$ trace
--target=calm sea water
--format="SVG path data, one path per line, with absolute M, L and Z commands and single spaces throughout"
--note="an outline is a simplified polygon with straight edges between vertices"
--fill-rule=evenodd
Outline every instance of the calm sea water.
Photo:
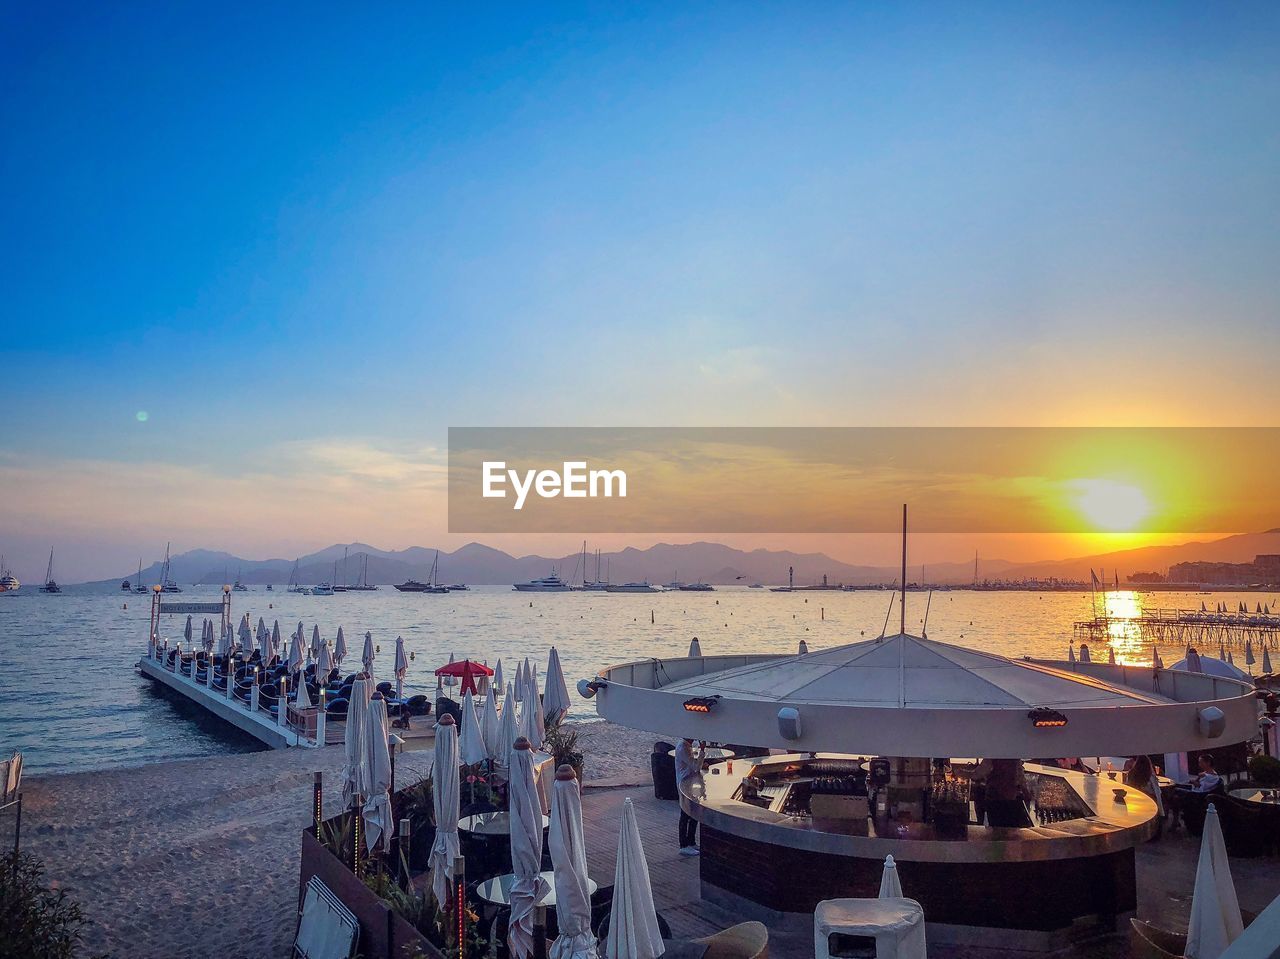
M 429 692 L 436 687 L 432 670 L 455 656 L 509 664 L 525 655 L 538 658 L 542 675 L 549 646 L 557 645 L 579 718 L 594 716 L 593 706 L 572 690 L 576 681 L 607 665 L 648 657 L 684 655 L 693 636 L 698 636 L 704 653 L 794 651 L 802 638 L 814 649 L 879 635 L 891 598 L 882 592 L 780 594 L 744 588 L 722 588 L 710 593 L 630 594 L 524 594 L 496 585 L 448 595 L 402 594 L 386 586 L 376 592 L 317 597 L 262 590 L 233 594 L 233 616 L 249 611 L 252 622 L 279 620 L 286 638 L 301 619 L 309 637 L 313 623 L 331 640 L 341 624 L 356 657 L 367 629 L 382 648 L 374 672 L 390 677 L 396 635 L 402 635 L 413 656 L 406 686 Z M 116 767 L 258 749 L 256 745 L 198 709 L 161 695 L 133 669 L 145 648 L 150 599 L 107 588 L 71 587 L 52 597 L 24 587 L 19 593 L 0 594 L 0 752 L 21 748 L 32 773 Z M 1065 658 L 1074 621 L 1092 617 L 1088 593 L 951 592 L 934 592 L 928 618 L 929 638 L 1004 654 Z M 1199 609 L 1201 600 L 1237 602 L 1233 594 L 1117 593 L 1107 597 L 1113 615 L 1130 615 L 1147 607 Z M 918 632 L 927 602 L 924 593 L 908 593 L 908 629 Z M 1121 639 L 1116 650 L 1121 661 L 1150 662 L 1150 649 Z M 212 602 L 221 594 L 218 587 L 189 587 L 173 600 Z M 181 637 L 185 616 L 166 616 L 161 633 L 174 641 Z M 1250 605 L 1276 597 L 1241 594 Z

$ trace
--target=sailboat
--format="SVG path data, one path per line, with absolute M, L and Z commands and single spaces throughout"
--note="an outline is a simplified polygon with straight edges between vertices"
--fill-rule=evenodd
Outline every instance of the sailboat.
M 587 565 L 586 542 L 584 539 L 582 558 L 582 582 L 580 586 L 574 587 L 575 590 L 584 591 L 606 591 L 607 584 L 600 579 L 600 551 L 596 549 L 596 567 L 594 580 L 587 580 Z
M 296 558 L 294 566 L 289 579 L 287 592 L 298 594 L 309 594 L 311 591 L 298 583 L 298 575 L 299 559 Z
M 344 555 L 342 563 L 342 582 L 338 583 L 337 570 L 337 565 L 335 561 L 335 571 L 333 589 L 335 593 L 348 591 L 349 587 L 347 584 L 348 555 L 348 549 L 344 546 Z
M 364 552 L 361 556 L 362 562 L 360 579 L 358 583 L 354 585 L 345 586 L 346 591 L 375 591 L 379 588 L 375 585 L 370 585 L 367 580 L 367 568 L 368 554 Z
M 170 544 L 167 542 L 165 555 L 161 575 L 161 591 L 165 593 L 181 593 L 182 589 L 174 582 L 169 578 L 170 562 Z
M 39 588 L 39 592 L 54 594 L 63 592 L 61 588 L 53 577 L 53 549 L 51 548 L 50 556 L 46 574 L 46 579 L 43 586 Z
M 241 571 L 238 570 L 236 579 L 232 588 L 235 591 L 248 591 L 248 589 L 241 581 Z
M 141 569 L 142 571 L 142 560 L 140 556 L 137 575 L 132 590 L 133 594 L 146 594 L 148 591 L 142 580 Z

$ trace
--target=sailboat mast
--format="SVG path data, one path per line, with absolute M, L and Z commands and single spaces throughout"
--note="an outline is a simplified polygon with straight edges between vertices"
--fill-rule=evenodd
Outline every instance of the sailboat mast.
M 905 635 L 906 576 L 907 562 L 907 504 L 903 504 L 902 533 L 901 575 L 900 586 L 900 633 Z

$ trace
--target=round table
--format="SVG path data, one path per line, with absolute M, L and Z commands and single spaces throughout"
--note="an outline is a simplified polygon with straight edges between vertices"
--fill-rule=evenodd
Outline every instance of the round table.
M 1280 805 L 1280 789 L 1241 788 L 1230 791 L 1229 795 L 1232 797 L 1261 804 Z M 1270 796 L 1264 795 L 1264 792 L 1270 793 Z
M 510 817 L 508 811 L 496 811 L 469 816 L 459 819 L 458 826 L 459 831 L 485 836 L 510 835 Z M 545 830 L 549 825 L 549 819 L 545 814 L 542 818 L 542 825 Z
M 504 874 L 480 883 L 476 890 L 479 897 L 487 902 L 502 906 L 509 905 L 510 890 L 515 881 L 515 874 Z M 546 882 L 547 892 L 535 904 L 553 908 L 556 903 L 553 871 L 540 872 L 540 877 Z M 597 891 L 598 885 L 595 880 L 588 878 L 588 893 L 593 894 Z

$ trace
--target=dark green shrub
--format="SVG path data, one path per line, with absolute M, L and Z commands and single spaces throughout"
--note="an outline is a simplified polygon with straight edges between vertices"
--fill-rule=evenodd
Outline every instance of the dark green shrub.
M 69 898 L 65 890 L 54 891 L 45 883 L 43 863 L 35 857 L 25 854 L 18 854 L 16 865 L 14 853 L 10 852 L 0 859 L 0 959 L 73 959 L 78 955 L 82 940 L 82 931 L 87 922 L 79 905 Z
M 1280 785 L 1280 760 L 1269 756 L 1261 755 L 1252 757 L 1249 761 L 1248 767 L 1251 780 L 1260 786 L 1272 787 Z

